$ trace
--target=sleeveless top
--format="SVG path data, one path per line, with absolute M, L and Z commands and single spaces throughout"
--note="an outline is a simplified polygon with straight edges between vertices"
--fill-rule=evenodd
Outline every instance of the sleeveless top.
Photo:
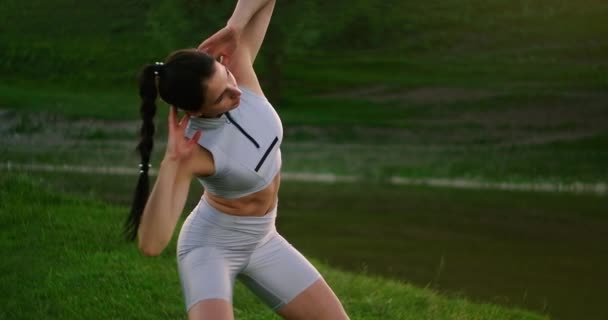
M 197 143 L 206 149 L 212 154 L 215 168 L 215 172 L 210 176 L 197 178 L 203 186 L 205 190 L 217 196 L 228 198 L 239 198 L 260 191 L 269 185 L 281 167 L 281 156 L 280 147 L 283 137 L 283 130 L 281 121 L 277 113 L 267 99 L 243 87 L 238 87 L 242 91 L 238 107 L 223 114 L 218 118 L 212 118 L 190 117 L 185 134 L 190 139 L 198 130 L 203 132 Z

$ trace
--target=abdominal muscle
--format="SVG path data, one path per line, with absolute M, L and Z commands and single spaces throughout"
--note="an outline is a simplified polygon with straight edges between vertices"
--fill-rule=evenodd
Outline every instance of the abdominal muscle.
M 249 195 L 240 198 L 232 199 L 223 198 L 212 194 L 212 193 L 205 191 L 203 195 L 211 206 L 227 214 L 239 216 L 263 216 L 274 208 L 277 202 L 279 186 L 280 186 L 280 172 L 276 174 L 276 175 L 270 185 L 264 189 Z

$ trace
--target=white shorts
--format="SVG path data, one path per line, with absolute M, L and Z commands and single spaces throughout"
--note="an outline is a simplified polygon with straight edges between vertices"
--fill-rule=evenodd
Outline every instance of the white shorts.
M 276 207 L 264 216 L 258 217 L 229 215 L 221 212 L 209 205 L 203 197 L 197 206 L 186 219 L 179 234 L 177 249 L 178 268 L 187 311 L 200 300 L 219 298 L 232 303 L 233 290 L 236 277 L 269 306 L 274 310 L 279 309 L 321 277 L 315 267 L 276 231 L 275 222 L 277 211 Z

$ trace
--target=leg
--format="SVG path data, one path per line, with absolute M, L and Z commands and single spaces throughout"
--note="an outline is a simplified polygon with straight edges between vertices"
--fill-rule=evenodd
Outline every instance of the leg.
M 337 297 L 322 277 L 307 288 L 288 303 L 277 311 L 283 318 L 292 320 L 307 319 L 323 319 L 334 320 L 349 319 L 345 311 Z
M 336 320 L 348 318 L 339 300 L 312 264 L 281 236 L 276 231 L 269 241 L 257 248 L 251 256 L 250 262 L 238 278 L 268 305 L 286 319 L 327 319 Z
M 232 305 L 227 301 L 223 299 L 207 299 L 198 302 L 188 310 L 188 320 L 216 320 L 234 320 Z
M 189 252 L 181 256 L 178 260 L 179 273 L 188 313 L 189 320 L 232 320 L 234 317 L 231 303 L 235 276 L 235 273 L 230 271 L 230 266 L 228 262 L 224 257 L 224 253 L 213 247 L 200 247 Z

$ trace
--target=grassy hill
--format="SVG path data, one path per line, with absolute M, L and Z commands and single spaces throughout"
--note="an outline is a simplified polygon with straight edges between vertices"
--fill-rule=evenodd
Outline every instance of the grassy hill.
M 175 253 L 176 234 L 166 251 L 159 258 L 146 258 L 137 251 L 134 244 L 125 243 L 120 237 L 120 229 L 126 208 L 83 197 L 70 196 L 50 191 L 34 181 L 36 177 L 3 173 L 0 177 L 0 223 L 6 227 L 0 235 L 0 247 L 6 255 L 1 264 L 0 284 L 9 294 L 2 299 L 1 319 L 30 319 L 40 317 L 51 319 L 113 318 L 128 319 L 174 319 L 186 317 L 176 268 Z M 476 304 L 462 298 L 441 296 L 430 290 L 417 288 L 405 283 L 337 270 L 319 262 L 314 261 L 343 302 L 352 319 L 545 319 L 533 313 L 486 304 Z M 239 283 L 235 295 L 235 314 L 238 319 L 279 319 Z

